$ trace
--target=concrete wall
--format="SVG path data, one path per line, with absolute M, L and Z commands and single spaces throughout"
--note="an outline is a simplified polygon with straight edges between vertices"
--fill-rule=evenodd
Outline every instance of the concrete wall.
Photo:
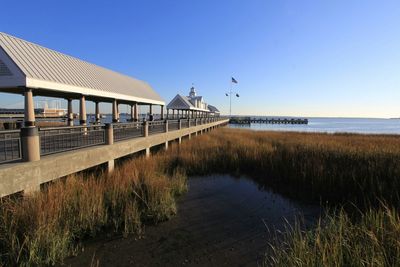
M 169 132 L 163 133 L 117 142 L 111 145 L 104 145 L 91 147 L 52 155 L 44 156 L 38 161 L 30 162 L 22 162 L 0 165 L 0 197 L 23 191 L 35 191 L 39 189 L 40 184 L 84 170 L 104 163 L 108 163 L 110 168 L 113 168 L 114 159 L 120 158 L 149 148 L 158 145 L 180 138 L 184 136 L 217 126 L 225 125 L 229 120 L 220 121 Z

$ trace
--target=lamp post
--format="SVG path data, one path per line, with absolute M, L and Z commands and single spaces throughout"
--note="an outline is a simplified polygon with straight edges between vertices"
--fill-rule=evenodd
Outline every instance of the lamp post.
M 232 94 L 235 94 L 236 97 L 239 97 L 239 94 L 236 92 L 232 91 L 233 85 L 233 84 L 237 84 L 238 83 L 236 79 L 232 77 L 231 78 L 230 87 L 230 91 L 224 94 L 227 96 L 229 96 L 230 100 L 230 104 L 229 113 L 231 118 L 232 114 Z

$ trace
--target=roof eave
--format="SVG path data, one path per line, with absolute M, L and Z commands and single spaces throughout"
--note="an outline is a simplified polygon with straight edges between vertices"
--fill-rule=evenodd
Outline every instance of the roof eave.
M 143 98 L 120 94 L 111 92 L 101 91 L 95 89 L 79 87 L 78 86 L 62 84 L 53 82 L 40 80 L 27 77 L 26 80 L 26 87 L 34 89 L 36 88 L 45 89 L 53 91 L 63 92 L 67 94 L 71 94 L 71 96 L 80 95 L 90 96 L 108 99 L 114 99 L 121 100 L 127 102 L 135 102 L 151 104 L 158 105 L 165 105 L 164 101 L 153 99 Z M 53 97 L 57 97 L 56 93 Z

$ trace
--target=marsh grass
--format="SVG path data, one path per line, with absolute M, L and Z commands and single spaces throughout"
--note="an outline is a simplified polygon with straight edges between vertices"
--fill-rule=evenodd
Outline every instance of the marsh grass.
M 175 196 L 182 193 L 186 190 L 186 175 L 178 169 L 170 175 L 158 167 L 154 160 L 147 160 L 143 158 L 139 158 L 124 164 L 111 175 L 92 175 L 88 177 L 72 176 L 64 181 L 57 182 L 51 185 L 44 191 L 25 198 L 16 200 L 8 198 L 2 200 L 0 212 L 0 227 L 1 235 L 0 244 L 2 265 L 51 265 L 72 254 L 76 254 L 79 248 L 79 241 L 96 235 L 101 231 L 112 231 L 126 235 L 132 233 L 137 234 L 141 233 L 143 223 L 156 223 L 164 220 L 176 213 Z
M 184 168 L 189 175 L 197 175 L 215 173 L 235 173 L 251 175 L 261 182 L 280 190 L 288 190 L 295 196 L 316 201 L 326 201 L 334 203 L 355 203 L 359 206 L 368 206 L 372 204 L 379 204 L 377 199 L 383 200 L 398 207 L 399 203 L 400 173 L 400 140 L 399 136 L 371 135 L 331 134 L 320 134 L 277 132 L 259 132 L 244 130 L 221 129 L 198 138 L 179 147 L 173 147 L 165 156 L 171 160 L 163 160 L 171 165 L 166 169 L 172 169 L 176 167 Z
M 216 173 L 246 174 L 275 189 L 297 198 L 326 203 L 338 207 L 352 203 L 360 209 L 358 216 L 350 216 L 347 210 L 331 214 L 314 230 L 304 231 L 300 228 L 294 228 L 285 236 L 273 245 L 275 249 L 267 259 L 266 264 L 305 266 L 314 265 L 339 266 L 343 263 L 359 263 L 364 261 L 365 265 L 383 266 L 387 263 L 398 263 L 392 260 L 398 256 L 400 238 L 398 233 L 399 221 L 397 210 L 399 206 L 400 166 L 400 139 L 396 136 L 371 136 L 344 134 L 339 135 L 271 132 L 257 132 L 245 130 L 221 129 L 198 137 L 179 145 L 171 145 L 168 151 L 155 154 L 149 159 L 138 158 L 125 162 L 110 175 L 73 176 L 48 186 L 44 192 L 19 200 L 3 199 L 0 208 L 0 236 L 1 263 L 5 265 L 36 265 L 53 264 L 78 251 L 80 242 L 103 231 L 112 231 L 126 235 L 132 233 L 141 234 L 143 224 L 161 222 L 176 213 L 175 196 L 186 191 L 186 175 L 200 175 Z M 363 260 L 349 262 L 353 255 Z M 386 204 L 384 209 L 378 199 Z M 338 232 L 343 237 L 336 240 Z M 390 239 L 388 233 L 394 233 Z
M 377 135 L 373 136 L 346 134 L 322 134 L 259 132 L 223 129 L 180 147 L 174 147 L 169 155 L 175 160 L 169 162 L 174 166 L 186 166 L 188 174 L 228 173 L 249 174 L 264 184 L 302 200 L 309 200 L 321 203 L 339 211 L 328 211 L 314 229 L 304 230 L 304 226 L 298 224 L 294 227 L 289 226 L 282 236 L 277 236 L 271 245 L 271 250 L 266 257 L 265 265 L 270 266 L 400 266 L 400 221 L 399 212 L 400 166 L 400 140 L 399 136 Z
M 298 224 L 293 228 L 289 228 L 278 238 L 283 241 L 279 244 L 272 245 L 272 253 L 266 254 L 265 266 L 400 266 L 400 219 L 398 211 L 385 205 L 381 205 L 379 208 L 371 209 L 360 213 L 357 218 L 350 218 L 347 212 L 342 209 L 335 213 L 331 213 L 318 223 L 314 230 L 303 230 Z

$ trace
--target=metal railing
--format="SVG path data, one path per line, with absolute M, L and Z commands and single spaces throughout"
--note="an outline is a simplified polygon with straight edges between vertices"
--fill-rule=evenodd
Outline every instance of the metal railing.
M 181 121 L 181 128 L 188 128 L 189 126 L 189 120 L 188 119 L 184 119 L 182 120 Z
M 179 121 L 177 120 L 169 120 L 168 123 L 168 131 L 174 131 L 179 129 Z
M 140 137 L 144 136 L 144 130 L 143 123 L 139 122 L 134 122 L 130 123 L 123 123 L 113 124 L 113 131 L 114 141 L 119 141 L 134 138 Z
M 105 144 L 105 130 L 104 125 L 95 125 L 91 126 L 84 126 L 64 127 L 42 128 L 39 129 L 40 147 L 41 155 L 45 155 L 87 147 L 92 146 L 98 145 Z
M 21 151 L 21 147 L 20 130 L 11 130 L 7 131 L 0 131 L 0 162 L 2 163 L 16 160 L 21 159 L 22 155 Z
M 160 133 L 162 133 L 166 132 L 166 122 L 164 121 L 150 121 L 148 124 L 148 131 L 149 135 Z
M 47 128 L 39 128 L 40 154 L 45 155 L 83 148 L 86 147 L 106 144 L 106 130 L 104 125 L 91 125 L 89 126 L 57 127 Z M 0 131 L 0 163 L 22 159 L 22 144 L 20 130 L 9 130 L 7 131 Z M 145 127 L 143 123 L 139 122 L 123 123 L 113 124 L 113 131 L 114 141 L 118 141 L 132 138 L 143 137 L 145 132 Z M 197 119 L 197 125 L 214 122 L 226 119 L 221 117 L 215 118 L 205 118 L 174 120 L 168 120 L 168 131 L 172 131 L 179 130 L 180 124 L 182 128 L 194 127 Z M 150 121 L 148 124 L 148 135 L 166 132 L 166 121 Z

